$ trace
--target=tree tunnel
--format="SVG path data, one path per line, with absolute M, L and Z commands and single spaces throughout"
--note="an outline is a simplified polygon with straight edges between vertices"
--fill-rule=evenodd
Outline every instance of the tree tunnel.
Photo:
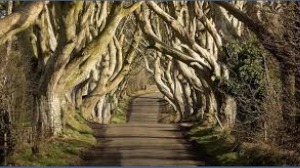
M 118 103 L 118 98 L 124 94 L 130 78 L 137 64 L 141 64 L 153 78 L 160 92 L 164 95 L 164 99 L 173 107 L 177 114 L 176 122 L 189 121 L 197 122 L 210 126 L 218 126 L 224 129 L 233 127 L 236 116 L 236 102 L 234 98 L 220 89 L 223 82 L 230 80 L 230 73 L 224 61 L 227 55 L 224 45 L 233 39 L 242 39 L 246 27 L 255 26 L 251 29 L 261 41 L 267 35 L 276 36 L 242 12 L 248 3 L 243 1 L 239 1 L 227 3 L 196 1 L 155 2 L 151 1 L 128 2 L 88 1 L 60 2 L 44 2 L 21 2 L 20 7 L 9 15 L 3 14 L 0 24 L 0 45 L 7 45 L 13 36 L 18 40 L 14 41 L 22 53 L 22 58 L 27 67 L 26 76 L 30 82 L 31 92 L 34 103 L 35 130 L 37 135 L 43 134 L 47 132 L 53 135 L 60 134 L 68 123 L 67 119 L 71 113 L 78 113 L 88 120 L 107 124 L 111 116 L 111 111 Z M 277 48 L 281 51 L 288 51 L 275 44 L 263 43 L 266 49 Z M 275 57 L 284 61 L 279 52 Z M 253 17 L 259 20 L 254 13 Z M 291 65 L 287 63 L 282 66 Z

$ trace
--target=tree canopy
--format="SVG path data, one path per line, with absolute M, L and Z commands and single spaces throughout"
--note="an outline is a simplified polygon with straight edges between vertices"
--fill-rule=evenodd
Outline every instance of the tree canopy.
M 255 127 L 255 130 L 267 130 L 270 123 L 266 118 L 272 115 L 280 116 L 288 129 L 295 130 L 298 124 L 299 102 L 299 18 L 300 6 L 298 2 L 252 2 L 240 1 L 226 2 L 180 1 L 159 2 L 153 1 L 123 2 L 93 1 L 81 1 L 59 2 L 33 1 L 35 2 L 0 2 L 0 44 L 7 53 L 1 55 L 1 60 L 8 60 L 17 50 L 21 55 L 21 63 L 25 68 L 28 93 L 31 97 L 34 131 L 37 148 L 43 136 L 55 136 L 62 133 L 65 128 L 71 125 L 65 115 L 79 113 L 87 120 L 102 123 L 108 123 L 119 97 L 126 93 L 129 78 L 138 63 L 143 65 L 152 76 L 159 90 L 176 113 L 175 122 L 197 122 L 209 127 L 219 127 L 223 130 L 232 129 L 237 123 L 246 122 L 247 127 Z M 279 97 L 276 101 L 276 110 L 272 114 L 267 112 L 275 101 L 275 97 Z M 273 84 L 279 81 L 281 86 Z M 274 67 L 273 60 L 279 67 Z M 270 77 L 276 73 L 278 77 Z

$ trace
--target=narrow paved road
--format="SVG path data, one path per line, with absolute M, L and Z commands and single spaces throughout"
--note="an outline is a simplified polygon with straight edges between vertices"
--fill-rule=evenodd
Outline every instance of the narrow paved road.
M 98 145 L 86 152 L 84 156 L 85 161 L 84 165 L 93 166 L 191 166 L 204 165 L 204 161 L 198 161 L 198 157 L 194 156 L 190 144 L 184 139 L 178 126 L 174 124 L 161 124 L 157 123 L 158 119 L 159 103 L 162 95 L 155 93 L 145 95 L 135 98 L 130 106 L 131 114 L 129 118 L 129 122 L 125 124 L 116 124 L 104 125 L 96 124 L 92 126 L 95 131 L 95 136 L 98 141 Z

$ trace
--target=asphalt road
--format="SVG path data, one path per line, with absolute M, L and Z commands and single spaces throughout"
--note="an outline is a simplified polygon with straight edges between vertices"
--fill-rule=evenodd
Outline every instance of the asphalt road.
M 175 124 L 160 124 L 157 122 L 161 96 L 158 92 L 137 97 L 132 102 L 129 109 L 131 113 L 128 123 L 124 124 L 110 124 L 106 125 L 94 124 L 92 126 L 95 131 L 95 136 L 98 140 L 98 144 L 86 152 L 84 154 L 84 165 L 89 166 L 195 166 L 206 165 L 203 161 L 199 160 L 200 158 L 194 155 L 192 146 L 185 140 L 179 127 Z

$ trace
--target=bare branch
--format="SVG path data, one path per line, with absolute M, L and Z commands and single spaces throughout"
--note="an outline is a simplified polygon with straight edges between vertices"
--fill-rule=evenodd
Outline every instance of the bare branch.
M 41 1 L 36 1 L 34 2 L 26 3 L 21 7 L 19 11 L 14 12 L 8 16 L 3 18 L 4 19 L 0 19 L 0 45 L 1 45 L 7 41 L 10 37 L 24 30 L 33 24 L 43 9 L 44 5 L 45 2 Z

